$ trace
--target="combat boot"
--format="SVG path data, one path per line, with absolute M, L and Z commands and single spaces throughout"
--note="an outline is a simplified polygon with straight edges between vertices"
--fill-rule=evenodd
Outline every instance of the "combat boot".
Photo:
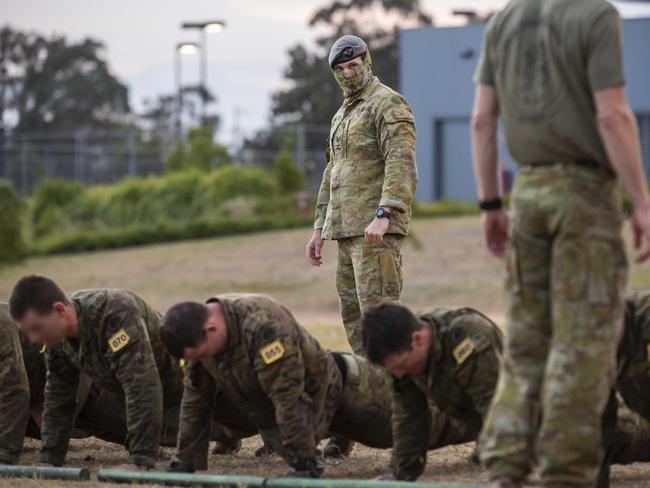
M 346 457 L 350 455 L 354 447 L 354 441 L 341 437 L 335 436 L 330 438 L 323 450 L 323 456 L 327 458 L 328 457 L 335 458 Z
M 237 453 L 242 447 L 242 442 L 238 439 L 233 440 L 223 441 L 217 441 L 213 450 L 212 449 L 212 454 L 217 455 L 229 455 Z

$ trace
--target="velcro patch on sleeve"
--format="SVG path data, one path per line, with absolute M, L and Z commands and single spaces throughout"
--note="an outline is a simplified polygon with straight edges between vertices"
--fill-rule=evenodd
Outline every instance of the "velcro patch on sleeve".
M 118 330 L 114 335 L 109 338 L 108 343 L 109 346 L 114 353 L 118 352 L 128 345 L 131 339 L 130 337 L 124 328 Z
M 474 351 L 475 347 L 473 341 L 467 337 L 462 341 L 454 348 L 452 353 L 458 365 L 462 364 Z
M 280 340 L 276 340 L 263 347 L 258 351 L 263 360 L 266 365 L 271 364 L 279 360 L 283 357 L 285 353 L 285 349 L 283 345 Z
M 394 107 L 387 110 L 384 115 L 385 121 L 388 123 L 404 122 L 415 123 L 415 121 L 411 111 L 405 108 L 399 107 Z

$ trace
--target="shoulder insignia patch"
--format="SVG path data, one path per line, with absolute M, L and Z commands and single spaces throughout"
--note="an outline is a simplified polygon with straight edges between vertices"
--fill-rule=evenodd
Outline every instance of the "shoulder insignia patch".
M 647 358 L 650 363 L 650 343 L 647 343 L 646 346 Z
M 266 365 L 271 364 L 277 361 L 283 357 L 285 353 L 285 349 L 283 345 L 280 340 L 276 340 L 263 347 L 258 351 L 263 360 Z
M 111 349 L 114 353 L 118 352 L 128 345 L 130 342 L 130 337 L 124 328 L 118 330 L 114 335 L 109 338 L 108 343 Z
M 456 361 L 459 365 L 463 363 L 473 352 L 475 348 L 474 344 L 470 338 L 466 338 L 462 341 L 454 348 L 452 353 Z

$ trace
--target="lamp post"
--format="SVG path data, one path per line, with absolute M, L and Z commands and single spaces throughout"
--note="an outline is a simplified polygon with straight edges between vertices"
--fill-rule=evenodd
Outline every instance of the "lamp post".
M 207 20 L 209 21 L 191 22 L 183 22 L 180 26 L 184 29 L 198 29 L 200 32 L 200 49 L 201 53 L 200 66 L 200 84 L 205 96 L 207 93 L 207 34 L 212 33 L 219 33 L 223 31 L 226 25 L 225 21 L 221 20 Z M 206 118 L 206 97 L 202 95 L 202 123 L 204 123 Z
M 177 139 L 181 139 L 183 135 L 182 121 L 183 105 L 182 80 L 182 66 L 181 57 L 184 55 L 188 55 L 195 54 L 199 49 L 197 44 L 193 42 L 181 42 L 176 45 L 175 50 L 175 76 L 176 98 L 176 135 Z

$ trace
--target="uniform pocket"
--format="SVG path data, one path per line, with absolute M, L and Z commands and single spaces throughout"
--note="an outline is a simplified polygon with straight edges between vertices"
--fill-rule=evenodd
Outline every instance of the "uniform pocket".
M 622 296 L 627 278 L 627 264 L 622 243 L 605 240 L 594 240 L 588 244 L 587 249 L 589 264 L 588 298 L 591 305 L 608 307 L 617 306 Z
M 506 262 L 506 289 L 512 294 L 519 294 L 522 292 L 521 273 L 521 269 L 519 259 L 519 254 L 515 243 L 512 241 L 507 251 Z
M 402 285 L 401 280 L 401 276 L 399 271 L 393 254 L 386 252 L 381 252 L 378 254 L 382 299 L 399 300 Z

